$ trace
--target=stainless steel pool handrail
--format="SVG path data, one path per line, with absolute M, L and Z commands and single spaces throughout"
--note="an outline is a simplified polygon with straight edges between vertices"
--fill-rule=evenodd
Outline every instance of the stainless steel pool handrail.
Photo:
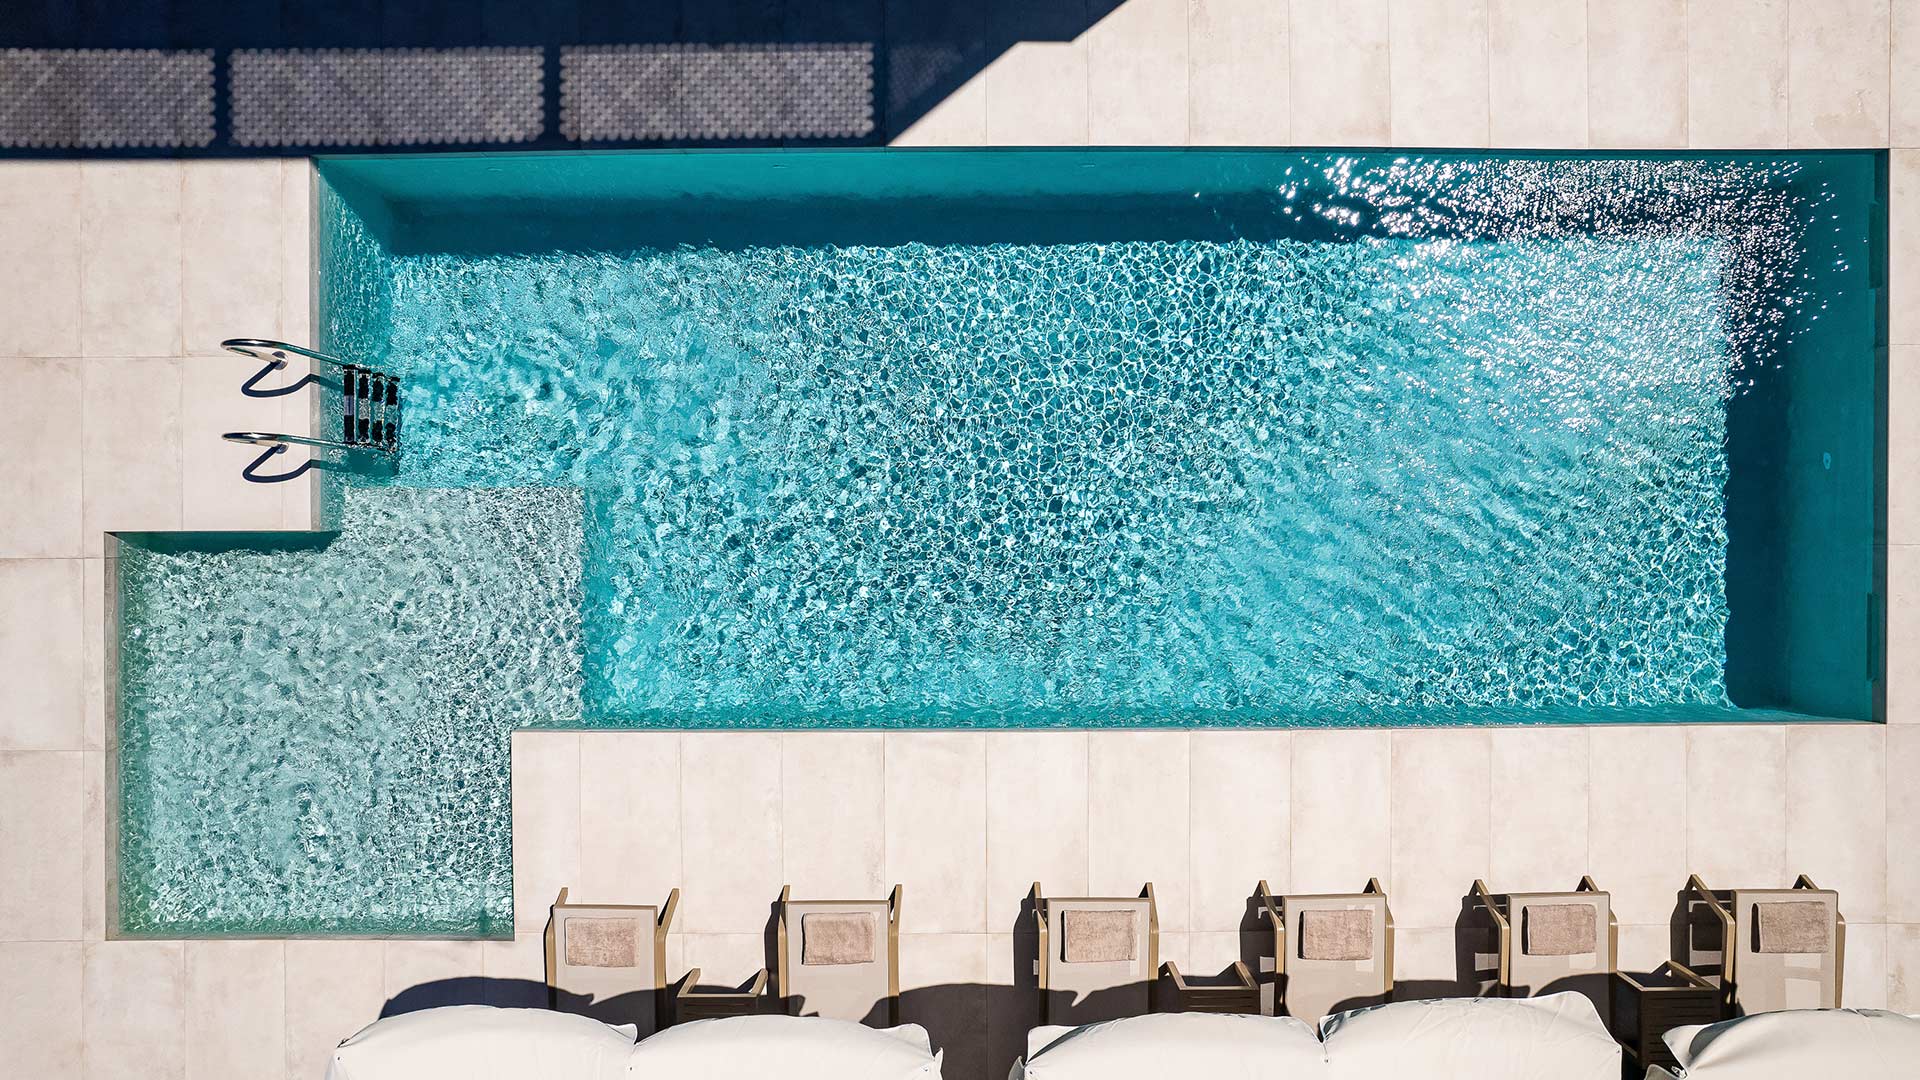
M 297 479 L 315 466 L 315 460 L 310 458 L 287 472 L 275 474 L 264 473 L 260 471 L 265 464 L 294 445 L 326 450 L 346 452 L 358 450 L 392 454 L 392 448 L 351 444 L 332 440 L 282 433 L 247 431 L 223 433 L 222 439 L 232 442 L 264 446 L 268 448 L 242 469 L 243 479 L 256 483 L 279 483 Z
M 341 451 L 362 450 L 385 453 L 390 451 L 383 447 L 348 443 L 306 436 L 280 433 L 249 431 L 223 433 L 222 438 L 228 441 L 258 445 L 294 445 Z
M 241 390 L 246 396 L 261 398 L 284 396 L 298 391 L 317 379 L 309 373 L 290 385 L 274 388 L 262 388 L 257 385 L 265 378 L 286 368 L 289 356 L 298 356 L 346 372 L 355 366 L 344 360 L 324 353 L 287 343 L 265 339 L 237 338 L 221 341 L 222 348 L 237 354 L 265 361 L 265 365 L 242 384 Z

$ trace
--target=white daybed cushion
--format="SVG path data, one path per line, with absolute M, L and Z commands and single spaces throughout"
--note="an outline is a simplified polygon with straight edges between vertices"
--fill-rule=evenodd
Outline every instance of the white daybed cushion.
M 1809 1077 L 1833 1077 L 1848 1080 L 1907 1080 L 1920 1075 L 1920 1019 L 1878 1010 L 1792 1010 L 1754 1014 L 1711 1025 L 1694 1025 L 1672 1029 L 1663 1036 L 1689 1080 L 1802 1080 Z
M 1400 1002 L 1336 1014 L 1322 1019 L 1321 1030 L 1329 1065 L 1327 1076 L 1341 1080 L 1535 1080 L 1618 1080 L 1621 1074 L 1621 1051 L 1585 995 L 1560 993 L 1531 998 L 1474 998 Z
M 1068 1029 L 1045 1027 L 1030 1032 L 1028 1057 L 1012 1074 L 1030 1080 L 1283 1080 L 1319 1078 L 1324 1074 L 1324 1055 L 1313 1028 L 1297 1018 L 1195 1013 L 1142 1015 Z
M 674 1026 L 641 1041 L 631 1053 L 628 1075 L 633 1080 L 921 1080 L 939 1080 L 941 1056 L 933 1052 L 925 1028 L 911 1024 L 880 1030 L 844 1020 L 780 1015 L 757 1015 L 696 1021 Z
M 344 1041 L 334 1052 L 327 1080 L 623 1080 L 634 1044 L 635 1028 L 631 1025 L 613 1027 L 587 1017 L 542 1009 L 500 1008 L 478 1005 L 462 1005 L 423 1010 L 380 1019 Z

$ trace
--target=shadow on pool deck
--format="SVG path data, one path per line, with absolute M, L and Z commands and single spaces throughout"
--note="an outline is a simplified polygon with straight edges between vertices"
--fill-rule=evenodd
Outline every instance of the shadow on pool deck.
M 759 145 L 883 145 L 1019 41 L 1070 41 L 1124 0 L 1071 0 L 962 4 L 939 0 L 697 0 L 627 3 L 616 0 L 557 0 L 536 4 L 444 0 L 336 0 L 284 5 L 245 0 L 166 0 L 131 6 L 27 0 L 0 19 L 0 51 L 0 73 L 0 157 L 299 156 L 319 150 L 419 151 Z

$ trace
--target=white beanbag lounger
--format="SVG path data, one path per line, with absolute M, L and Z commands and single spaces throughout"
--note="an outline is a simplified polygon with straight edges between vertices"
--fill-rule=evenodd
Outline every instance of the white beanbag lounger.
M 1399 1002 L 1327 1016 L 1320 1024 L 1331 1079 L 1351 1080 L 1617 1080 L 1621 1074 L 1621 1051 L 1585 995 L 1568 992 L 1529 998 L 1473 998 Z
M 1010 1080 L 1305 1080 L 1322 1077 L 1326 1068 L 1322 1048 L 1313 1028 L 1298 1018 L 1196 1013 L 1141 1015 L 1072 1028 L 1044 1027 L 1030 1032 L 1027 1058 L 1015 1066 Z
M 634 1080 L 925 1080 L 939 1079 L 941 1056 L 932 1051 L 926 1029 L 912 1024 L 879 1030 L 845 1020 L 768 1014 L 695 1021 L 673 1026 L 639 1043 L 631 1052 L 627 1076 Z
M 613 1027 L 583 1016 L 546 1010 L 466 1005 L 423 1010 L 380 1019 L 344 1041 L 334 1053 L 326 1080 L 625 1080 L 636 1031 L 632 1026 Z
M 1920 1019 L 1886 1011 L 1836 1009 L 1832 1010 L 1793 1010 L 1759 1013 L 1711 1025 L 1694 1025 L 1672 1029 L 1663 1037 L 1688 1080 L 1801 1080 L 1826 1077 L 1846 1080 L 1906 1080 L 1920 1076 Z M 1650 1070 L 1649 1077 L 1665 1074 Z

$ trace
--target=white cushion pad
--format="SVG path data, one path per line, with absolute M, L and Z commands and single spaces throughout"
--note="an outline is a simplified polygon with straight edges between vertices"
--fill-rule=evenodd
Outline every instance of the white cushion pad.
M 1024 1073 L 1026 1080 L 1282 1080 L 1322 1076 L 1324 1068 L 1323 1051 L 1313 1028 L 1297 1018 L 1190 1013 L 1137 1016 L 1065 1030 L 1044 1027 L 1031 1033 Z
M 1663 1036 L 1690 1080 L 1800 1080 L 1811 1077 L 1832 1077 L 1847 1080 L 1907 1080 L 1920 1075 L 1920 1019 L 1889 1012 L 1870 1010 L 1794 1010 L 1755 1014 L 1711 1025 L 1695 1025 L 1673 1029 Z
M 1574 992 L 1530 998 L 1482 998 L 1400 1002 L 1328 1016 L 1320 1023 L 1331 1078 L 1349 1080 L 1619 1080 L 1622 1054 L 1587 998 Z
M 632 1026 L 613 1027 L 587 1017 L 541 1009 L 512 1009 L 465 1005 L 424 1010 L 381 1019 L 349 1038 L 335 1050 L 327 1080 L 620 1080 L 625 1077 L 636 1034 Z
M 627 1075 L 634 1080 L 935 1080 L 940 1077 L 940 1056 L 932 1051 L 926 1030 L 915 1024 L 880 1030 L 843 1020 L 779 1015 L 757 1015 L 697 1021 L 671 1027 L 646 1039 L 633 1049 Z

